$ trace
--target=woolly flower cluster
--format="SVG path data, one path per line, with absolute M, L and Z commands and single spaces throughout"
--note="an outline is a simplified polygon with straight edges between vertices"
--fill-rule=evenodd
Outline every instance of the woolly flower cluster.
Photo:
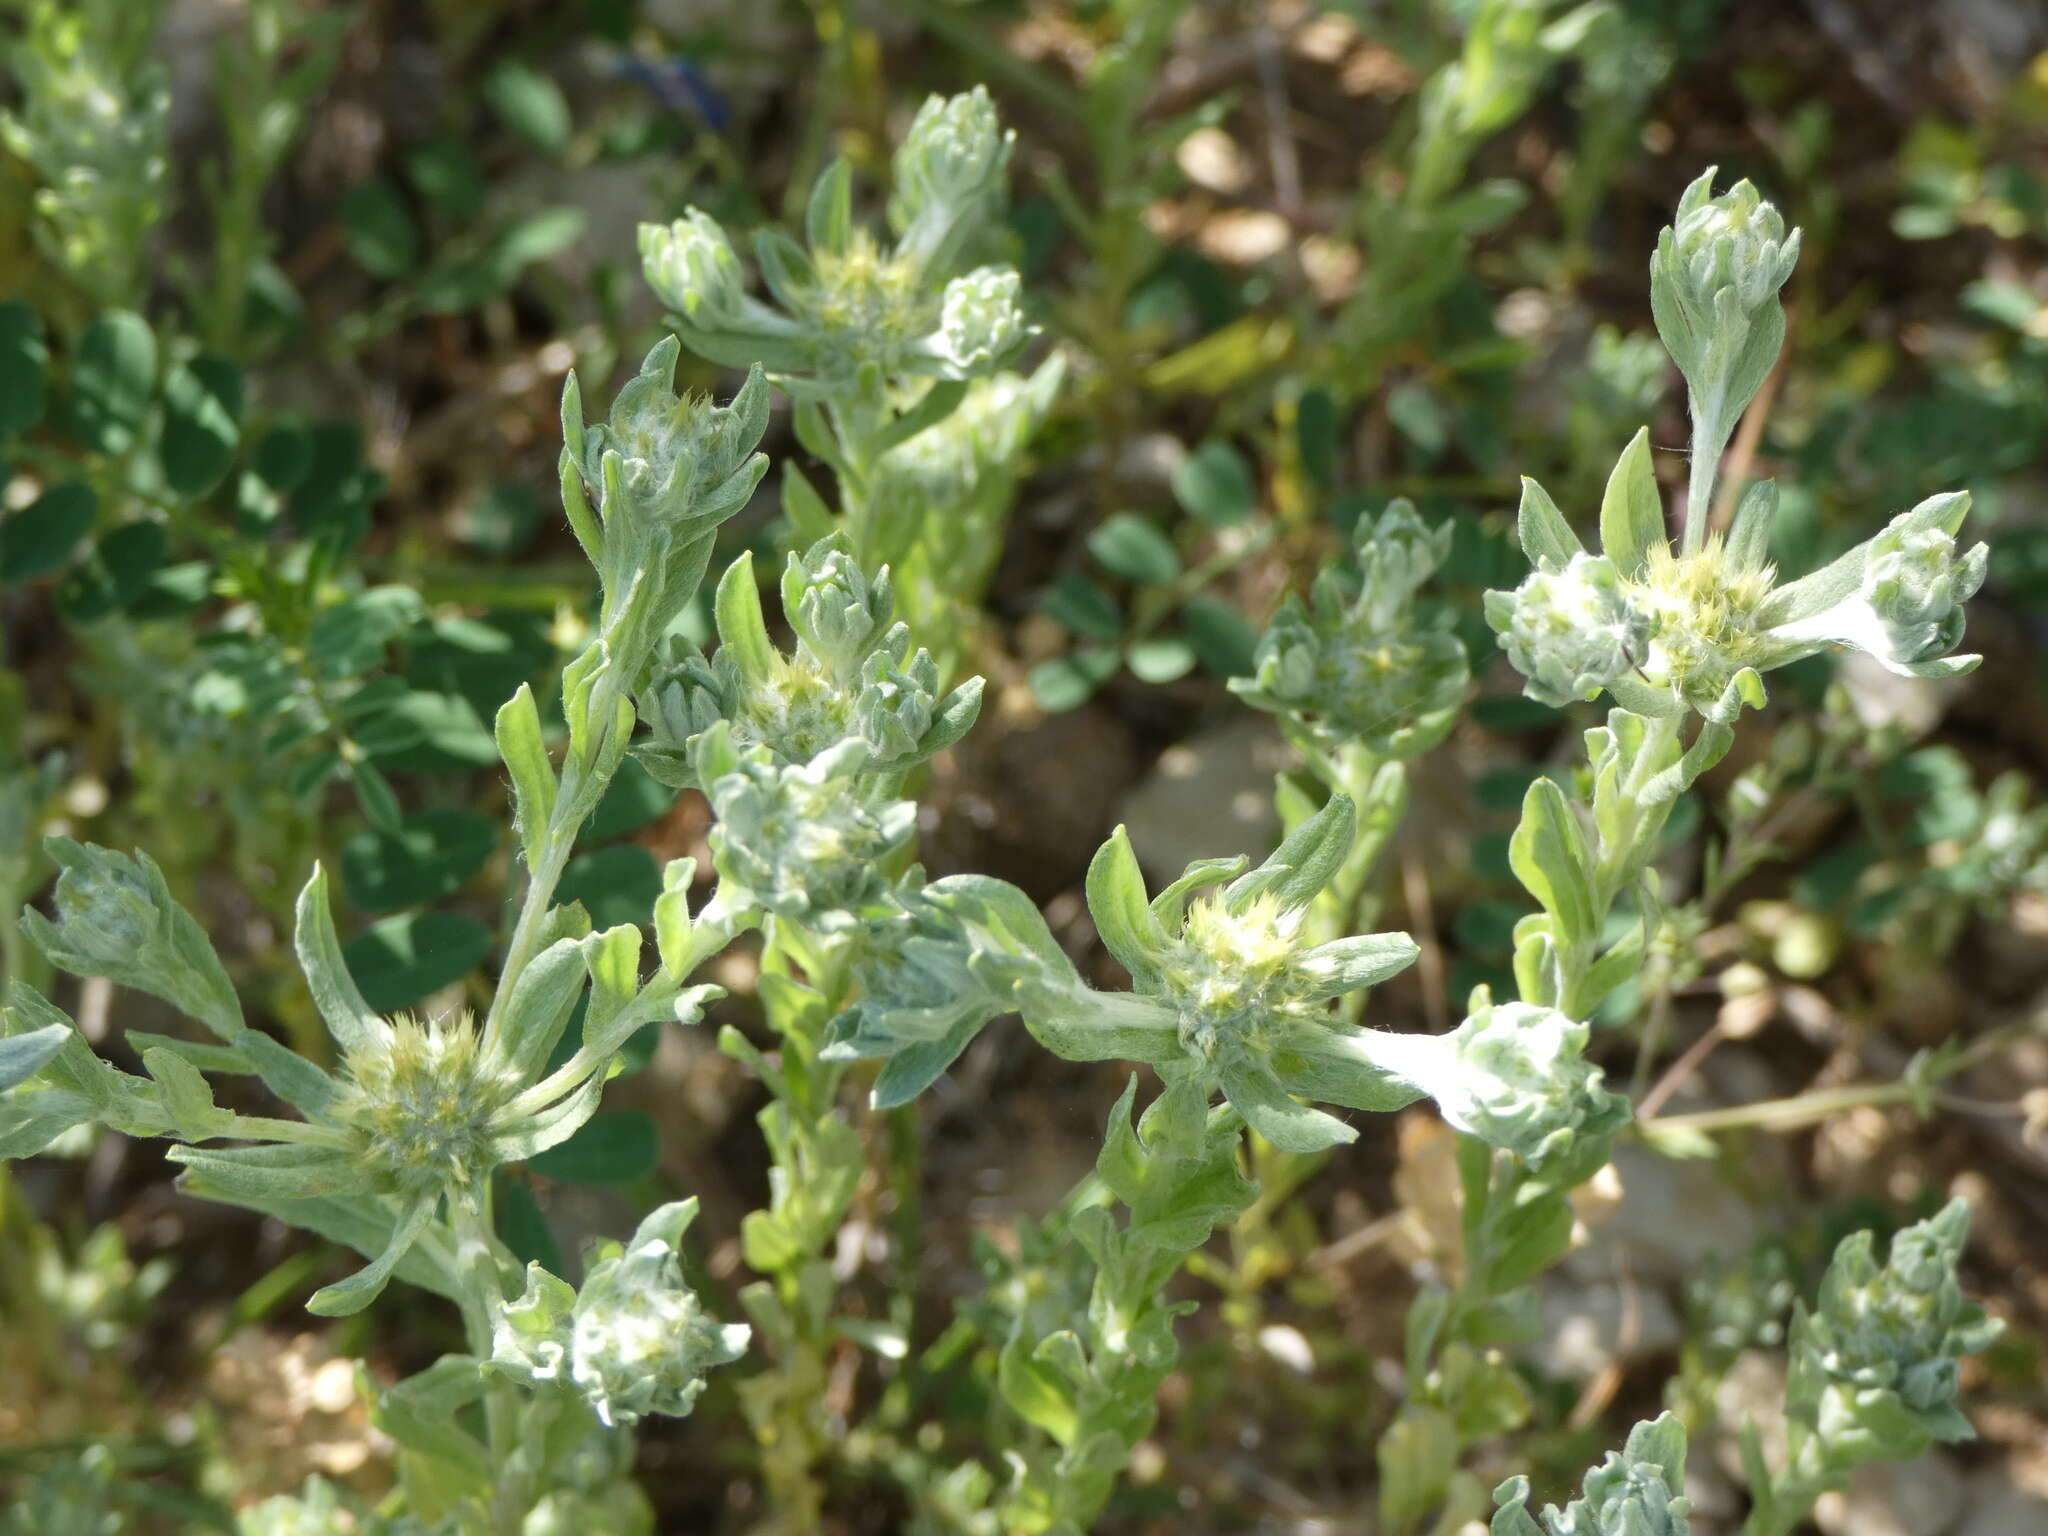
M 1655 1420 L 1635 1425 L 1621 1453 L 1609 1452 L 1603 1463 L 1587 1472 L 1582 1496 L 1561 1510 L 1554 1505 L 1544 1508 L 1541 1527 L 1526 1509 L 1531 1490 L 1527 1477 L 1513 1477 L 1496 1489 L 1495 1498 L 1501 1506 L 1491 1525 L 1492 1536 L 1687 1536 L 1691 1503 L 1682 1496 L 1687 1434 L 1676 1416 L 1667 1412 Z
M 512 1073 L 483 1054 L 469 1016 L 430 1022 L 399 1014 L 377 1024 L 371 1039 L 344 1054 L 345 1089 L 334 1107 L 334 1118 L 352 1131 L 360 1164 L 379 1184 L 400 1195 L 423 1196 L 445 1190 L 468 1191 L 503 1159 L 496 1146 L 499 1114 L 524 1085 Z
M 881 900 L 889 890 L 886 866 L 907 848 L 917 820 L 914 802 L 886 797 L 859 776 L 869 754 L 863 741 L 843 741 L 802 766 L 778 765 L 759 749 L 743 754 L 735 750 L 723 723 L 696 740 L 692 759 L 717 821 L 711 839 L 715 867 L 736 902 L 815 929 L 846 928 L 860 910 Z
M 1576 551 L 1563 560 L 1543 560 L 1514 591 L 1487 593 L 1486 615 L 1531 697 L 1556 706 L 1609 689 L 1625 707 L 1659 714 L 1686 708 L 1721 721 L 1761 694 L 1750 678 L 1835 646 L 1861 650 L 1900 676 L 1943 677 L 1969 670 L 1978 658 L 1947 655 L 1962 639 L 1964 605 L 1984 581 L 1989 551 L 1981 544 L 1963 551 L 1955 536 L 1968 507 L 1967 493 L 1933 497 L 1891 520 L 1883 531 L 1810 577 L 1781 586 L 1759 555 L 1768 527 L 1741 527 L 1686 554 L 1660 541 L 1649 546 L 1631 569 L 1609 556 Z
M 1527 695 L 1554 706 L 1591 697 L 1632 670 L 1643 651 L 1650 629 L 1649 616 L 1630 603 L 1613 561 L 1580 551 L 1559 570 L 1536 570 L 1513 593 L 1491 592 L 1486 595 L 1486 613 L 1512 663 L 1527 679 Z
M 1854 1233 L 1839 1246 L 1823 1283 L 1817 1308 L 1794 1323 L 1792 1401 L 1793 1411 L 1808 1422 L 1831 1464 L 1915 1455 L 1929 1443 L 1969 1438 L 1972 1430 L 1955 1405 L 1961 1357 L 1984 1350 L 2002 1328 L 1963 1296 L 1955 1270 L 1968 1234 L 1969 1208 L 1957 1199 L 1932 1218 L 1898 1232 L 1882 1265 L 1876 1260 L 1871 1232 Z
M 850 170 L 842 161 L 823 173 L 811 195 L 802 244 L 772 229 L 756 234 L 753 255 L 771 303 L 750 296 L 741 260 L 717 220 L 695 208 L 670 224 L 641 226 L 640 248 L 645 279 L 670 309 L 677 334 L 699 355 L 731 365 L 761 364 L 786 387 L 809 399 L 834 398 L 873 374 L 895 391 L 915 391 L 917 380 L 962 379 L 989 374 L 1030 335 L 1015 269 L 986 266 L 967 271 L 966 257 L 1001 207 L 1011 137 L 1001 129 L 985 91 L 928 100 L 894 159 L 895 189 L 889 208 L 893 242 L 852 223 Z
M 734 562 L 720 583 L 716 610 L 721 646 L 710 659 L 692 646 L 675 645 L 644 691 L 639 705 L 654 734 L 641 759 L 657 777 L 678 787 L 701 786 L 693 763 L 692 742 L 722 722 L 732 748 L 743 756 L 757 750 L 778 767 L 806 767 L 834 748 L 857 742 L 865 751 L 857 764 L 844 752 L 834 763 L 870 779 L 908 769 L 958 740 L 978 714 L 981 684 L 978 678 L 942 694 L 939 666 L 925 650 L 912 648 L 909 627 L 892 621 L 893 595 L 887 567 L 869 579 L 853 560 L 842 536 L 833 535 L 790 557 L 782 581 L 783 610 L 798 639 L 793 653 L 781 653 L 771 645 L 749 556 Z
M 683 1278 L 678 1245 L 697 1208 L 693 1199 L 662 1206 L 646 1218 L 626 1245 L 611 1244 L 590 1267 L 579 1291 L 535 1264 L 530 1266 L 525 1293 L 501 1309 L 494 1325 L 491 1368 L 531 1386 L 560 1385 L 580 1393 L 606 1426 L 633 1424 L 649 1413 L 686 1416 L 703 1390 L 706 1372 L 742 1356 L 751 1332 L 745 1324 L 721 1324 L 709 1316 Z
M 1672 223 L 1661 236 L 1653 264 L 1702 331 L 1717 320 L 1717 310 L 1730 306 L 1747 316 L 1775 297 L 1796 267 L 1801 241 L 1800 230 L 1788 231 L 1779 210 L 1745 179 L 1717 197 L 1711 192 L 1714 172 L 1711 168 L 1686 188 Z
M 1416 606 L 1418 591 L 1448 555 L 1453 530 L 1448 523 L 1430 528 L 1406 500 L 1395 500 L 1378 519 L 1361 517 L 1356 532 L 1357 577 L 1353 580 L 1331 566 L 1318 575 L 1307 604 L 1292 595 L 1283 603 L 1259 641 L 1250 678 L 1233 679 L 1231 689 L 1252 706 L 1276 713 L 1328 745 L 1358 742 L 1380 756 L 1409 758 L 1435 745 L 1450 728 L 1470 677 L 1463 644 L 1447 630 L 1427 622 Z
M 1376 1060 L 1434 1099 L 1446 1123 L 1495 1147 L 1512 1152 L 1534 1168 L 1588 1146 L 1601 1145 L 1628 1117 L 1627 1101 L 1601 1087 L 1602 1072 L 1583 1058 L 1589 1027 L 1556 1010 L 1522 1002 L 1493 1004 L 1481 993 L 1473 1011 L 1457 1029 L 1444 1036 L 1382 1036 L 1376 1041 Z

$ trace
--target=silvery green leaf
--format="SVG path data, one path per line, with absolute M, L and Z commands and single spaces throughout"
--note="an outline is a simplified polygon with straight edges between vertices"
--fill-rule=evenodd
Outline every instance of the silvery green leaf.
M 1256 1198 L 1257 1188 L 1238 1171 L 1237 1135 L 1209 1136 L 1202 1133 L 1206 1112 L 1204 1097 L 1187 1082 L 1170 1083 L 1146 1115 L 1133 1124 L 1136 1079 L 1133 1075 L 1110 1114 L 1096 1168 L 1107 1189 L 1131 1211 L 1128 1240 L 1148 1247 L 1184 1252 L 1200 1246 L 1214 1229 L 1231 1223 Z M 1175 1136 L 1169 1122 L 1176 1112 L 1192 1111 L 1194 1137 Z M 1193 1100 L 1186 1108 L 1168 1101 L 1174 1094 Z
M 382 1019 L 367 1005 L 348 970 L 333 923 L 325 871 L 318 863 L 299 897 L 296 905 L 295 950 L 315 1005 L 334 1038 L 344 1051 L 359 1049 L 376 1035 Z
M 1280 1149 L 1305 1155 L 1357 1140 L 1357 1131 L 1334 1117 L 1300 1103 L 1285 1091 L 1269 1067 L 1256 1061 L 1219 1061 L 1216 1070 L 1223 1093 L 1249 1126 Z
M 13 1094 L 0 1100 L 0 1163 L 35 1156 L 48 1148 L 58 1138 L 78 1126 L 97 1123 L 103 1118 L 89 1098 L 69 1090 L 51 1089 L 25 1094 Z M 168 1117 L 159 1115 L 158 1130 L 168 1129 Z
M 918 741 L 916 753 L 919 760 L 927 760 L 957 743 L 978 719 L 984 688 L 984 679 L 976 677 L 966 681 L 947 694 L 934 713 L 931 726 Z
M 482 1362 L 470 1355 L 445 1355 L 429 1366 L 389 1387 L 366 1386 L 371 1423 L 411 1455 L 428 1459 L 439 1479 L 455 1475 L 475 1487 L 489 1487 L 493 1471 L 486 1448 L 464 1426 L 470 1406 L 482 1395 L 485 1385 Z M 370 1381 L 367 1370 L 359 1378 Z
M 949 1031 L 933 1039 L 900 1046 L 886 1059 L 874 1082 L 870 1102 L 875 1110 L 894 1109 L 913 1100 L 946 1072 L 979 1032 L 985 1021 L 970 1010 L 958 1013 Z
M 531 1081 L 539 1075 L 560 1040 L 588 976 L 582 949 L 577 940 L 564 936 L 543 949 L 519 972 L 498 1018 L 491 1024 L 498 1034 L 493 1046 L 511 1075 L 519 1081 Z
M 1016 985 L 1016 1006 L 1032 1035 L 1057 1056 L 1076 1062 L 1115 1060 L 1154 1062 L 1179 1058 L 1179 1023 L 1175 1012 L 1155 999 L 1128 994 L 1098 992 L 1079 985 L 1052 985 L 1033 975 Z
M 1167 885 L 1151 902 L 1152 915 L 1163 925 L 1177 927 L 1183 922 L 1188 901 L 1191 897 L 1216 885 L 1228 883 L 1244 873 L 1249 864 L 1248 856 L 1237 855 L 1229 857 L 1202 859 L 1190 863 L 1182 875 Z
M 394 1228 L 394 1214 L 388 1201 L 370 1194 L 292 1199 L 256 1193 L 237 1193 L 218 1186 L 196 1170 L 187 1169 L 180 1186 L 188 1194 L 250 1209 L 272 1217 L 295 1230 L 311 1233 L 368 1257 L 384 1252 Z M 395 1277 L 452 1301 L 459 1299 L 453 1243 L 445 1229 L 431 1227 L 414 1240 L 393 1272 Z
M 1166 946 L 1166 935 L 1150 909 L 1141 871 L 1124 826 L 1119 825 L 1094 856 L 1087 871 L 1086 896 L 1090 914 L 1106 947 L 1134 978 L 1144 984 L 1155 980 L 1155 966 Z
M 603 1071 L 595 1071 L 572 1092 L 552 1105 L 521 1119 L 516 1128 L 500 1134 L 493 1139 L 492 1155 L 502 1162 L 526 1161 L 565 1142 L 588 1122 L 596 1112 L 606 1079 Z
M 1726 541 L 1727 559 L 1738 568 L 1756 570 L 1767 564 L 1778 504 L 1778 493 L 1775 481 L 1766 479 L 1753 483 L 1743 494 L 1730 525 Z
M 1517 878 L 1558 924 L 1560 941 L 1574 945 L 1598 937 L 1599 911 L 1593 886 L 1594 860 L 1583 830 L 1557 783 L 1546 777 L 1535 780 L 1525 795 L 1521 817 L 1510 841 L 1510 861 Z
M 851 165 L 843 158 L 838 158 L 820 174 L 814 183 L 807 202 L 805 237 L 812 251 L 836 253 L 844 249 L 852 237 Z
M 1058 1371 L 1034 1357 L 1035 1342 L 1019 1330 L 1011 1334 L 1000 1353 L 997 1366 L 997 1385 L 1005 1403 L 1019 1416 L 1062 1446 L 1070 1444 L 1080 1424 L 1076 1388 Z
M 255 1076 L 257 1069 L 247 1052 L 238 1046 L 228 1046 L 158 1034 L 154 1032 L 131 1029 L 124 1032 L 124 1037 L 131 1047 L 139 1052 L 155 1049 L 168 1050 L 204 1073 Z
M 1521 482 L 1521 498 L 1518 514 L 1519 541 L 1524 554 L 1539 570 L 1560 567 L 1576 555 L 1584 552 L 1582 544 L 1547 492 L 1531 477 L 1523 476 Z
M 189 1194 L 241 1203 L 346 1196 L 371 1192 L 372 1184 L 347 1153 L 335 1147 L 267 1143 L 216 1148 L 173 1146 L 166 1155 L 186 1168 L 181 1183 Z
M 1351 936 L 1327 942 L 1305 952 L 1298 961 L 1300 974 L 1312 983 L 1304 994 L 1309 1001 L 1324 1001 L 1385 980 L 1414 963 L 1420 949 L 1407 934 L 1394 933 Z
M 773 685 L 779 669 L 779 659 L 769 638 L 754 576 L 751 551 L 743 551 L 725 571 L 716 590 L 714 612 L 721 645 L 729 650 L 742 682 L 757 688 Z
M 1545 1536 L 1542 1528 L 1528 1512 L 1526 1505 L 1533 1492 L 1527 1476 L 1517 1475 L 1503 1481 L 1494 1491 L 1494 1500 L 1501 1506 L 1494 1515 L 1489 1527 L 1489 1536 Z
M 1553 919 L 1546 913 L 1526 914 L 1514 927 L 1513 965 L 1517 993 L 1522 1000 L 1541 1007 L 1560 1008 L 1566 1006 L 1569 981 L 1564 972 L 1563 961 L 1555 936 Z
M 522 682 L 509 701 L 496 714 L 494 736 L 513 783 L 515 822 L 530 867 L 548 832 L 557 794 L 556 779 L 543 738 L 537 707 L 530 687 Z
M 1348 796 L 1335 792 L 1319 812 L 1288 835 L 1268 859 L 1226 887 L 1220 899 L 1233 912 L 1241 912 L 1260 896 L 1270 895 L 1285 913 L 1306 908 L 1336 874 L 1350 854 L 1356 838 L 1357 816 L 1355 805 Z
M 774 229 L 765 228 L 756 231 L 753 240 L 754 255 L 762 280 L 776 300 L 785 310 L 800 311 L 806 306 L 810 294 L 819 288 L 818 273 L 808 254 L 789 237 Z
M 0 1037 L 0 1093 L 6 1092 L 33 1076 L 60 1051 L 74 1033 L 68 1024 L 51 1024 L 19 1034 Z
M 663 889 L 654 906 L 654 923 L 657 951 L 664 971 L 670 980 L 679 984 L 685 982 L 706 955 L 705 941 L 700 940 L 697 921 L 689 911 L 688 893 L 696 874 L 696 862 L 693 858 L 670 859 L 663 867 Z M 708 908 L 703 920 L 707 925 L 714 922 L 713 914 Z
M 162 1090 L 163 1100 L 176 1135 L 186 1141 L 200 1141 L 231 1133 L 237 1117 L 219 1108 L 201 1071 L 174 1053 L 159 1047 L 143 1052 L 144 1066 Z
M 1423 1097 L 1423 1090 L 1375 1061 L 1369 1032 L 1346 1026 L 1292 1022 L 1273 1029 L 1265 1040 L 1269 1062 L 1277 1079 L 1292 1095 L 1377 1114 L 1400 1109 Z
M 1784 311 L 1780 305 L 1766 304 L 1741 333 L 1742 344 L 1729 365 L 1724 411 L 1729 418 L 1739 417 L 1754 398 L 1773 369 L 1783 349 L 1786 330 Z M 1717 311 L 1725 315 L 1735 309 L 1738 300 L 1733 292 L 1725 292 L 1716 299 Z M 1799 232 L 1794 231 L 1788 242 L 1791 255 L 1796 257 Z
M 1603 553 L 1627 578 L 1640 578 L 1647 568 L 1651 550 L 1667 546 L 1661 499 L 1651 462 L 1647 428 L 1642 429 L 1629 441 L 1611 473 L 1603 495 L 1599 519 Z
M 936 379 L 912 407 L 894 420 L 876 438 L 876 449 L 884 454 L 941 423 L 955 411 L 966 397 L 971 383 L 966 378 L 941 378 Z M 1010 350 L 1021 337 L 1002 341 L 1003 350 Z M 978 366 L 986 367 L 990 359 L 984 356 Z
M 321 1068 L 262 1031 L 247 1029 L 233 1041 L 251 1063 L 266 1086 L 303 1114 L 317 1118 L 333 1104 L 340 1091 L 334 1079 Z
M 26 983 L 17 981 L 8 985 L 6 1010 L 0 1012 L 0 1039 L 10 1040 L 64 1030 L 57 1050 L 42 1062 L 39 1084 L 29 1091 L 10 1094 L 0 1105 L 0 1160 L 41 1152 L 52 1137 L 77 1124 L 98 1121 L 131 1136 L 158 1136 L 170 1128 L 157 1086 L 148 1080 L 122 1071 L 99 1058 L 66 1015 Z
M 415 1240 L 433 1219 L 435 1202 L 426 1198 L 400 1213 L 388 1246 L 369 1265 L 340 1281 L 317 1290 L 305 1305 L 316 1316 L 336 1317 L 351 1316 L 367 1307 L 381 1293 L 392 1274 Z

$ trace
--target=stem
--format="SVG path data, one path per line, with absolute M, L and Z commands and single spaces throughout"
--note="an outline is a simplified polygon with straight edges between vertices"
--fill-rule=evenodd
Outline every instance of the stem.
M 597 779 L 578 759 L 573 753 L 565 762 L 539 860 L 533 866 L 482 1033 L 487 1042 L 494 1038 L 501 1021 L 503 1008 L 519 977 L 538 949 L 542 926 L 551 909 L 553 894 L 573 849 L 576 834 L 595 806 L 611 776 L 609 771 Z M 614 708 L 622 688 L 621 665 L 616 639 L 630 618 L 619 614 L 607 625 L 600 643 L 608 646 L 608 659 L 591 690 L 587 717 L 595 723 L 595 738 L 588 747 L 587 762 L 601 765 L 610 755 Z
M 455 1241 L 454 1271 L 469 1353 L 480 1362 L 491 1358 L 495 1313 L 505 1303 L 500 1278 L 508 1256 L 496 1236 L 490 1208 L 490 1190 L 488 1184 L 474 1194 L 449 1198 L 449 1219 Z M 517 1536 L 538 1497 L 531 1474 L 532 1459 L 520 1454 L 519 1420 L 524 1403 L 518 1387 L 500 1376 L 488 1375 L 482 1397 L 488 1453 L 495 1481 L 487 1499 L 482 1530 Z M 514 1478 L 513 1468 L 529 1468 L 525 1475 Z
M 552 897 L 573 846 L 573 828 L 565 836 L 552 819 L 541 859 L 532 870 L 519 917 L 516 922 L 486 1025 L 487 1032 L 499 1021 L 501 1000 L 509 996 L 515 981 L 538 947 L 540 927 L 552 906 Z
M 1914 1095 L 1914 1085 L 1901 1081 L 1822 1090 L 1780 1099 L 1699 1112 L 1650 1119 L 1640 1122 L 1644 1136 L 1687 1133 L 1700 1134 L 1751 1127 L 1782 1133 L 1798 1130 L 1847 1109 L 1910 1102 Z
M 1732 428 L 1722 421 L 1722 406 L 1718 400 L 1710 406 L 1695 395 L 1690 399 L 1693 429 L 1689 482 L 1682 539 L 1682 554 L 1694 554 L 1703 547 L 1711 520 L 1713 491 L 1719 472 L 1719 462 Z
M 850 992 L 847 945 L 776 921 L 763 954 L 763 973 L 791 978 L 801 970 L 804 984 L 766 992 L 768 1021 L 781 1040 L 779 1069 L 767 1075 L 774 1100 L 760 1115 L 773 1160 L 770 1207 L 749 1217 L 784 1245 L 782 1257 L 764 1269 L 768 1281 L 742 1294 L 764 1345 L 776 1357 L 770 1371 L 748 1383 L 741 1400 L 761 1447 L 761 1471 L 780 1530 L 808 1534 L 822 1530 L 822 1487 L 816 1469 L 840 1442 L 828 1419 L 825 1398 L 835 1337 L 830 1321 L 836 1280 L 823 1254 L 842 1224 L 855 1184 L 829 1188 L 830 1202 L 818 1204 L 832 1174 L 861 1163 L 859 1137 L 834 1114 L 847 1067 L 818 1060 L 826 1024 Z

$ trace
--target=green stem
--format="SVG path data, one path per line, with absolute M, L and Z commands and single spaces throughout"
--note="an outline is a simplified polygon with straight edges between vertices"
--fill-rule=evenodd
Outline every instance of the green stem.
M 1712 500 L 1719 471 L 1719 462 L 1731 434 L 1733 424 L 1722 421 L 1722 407 L 1718 401 L 1710 405 L 1695 395 L 1691 399 L 1693 427 L 1688 493 L 1682 535 L 1682 554 L 1693 554 L 1703 548 L 1711 519 Z
M 1905 1082 L 1889 1082 L 1815 1091 L 1786 1098 L 1693 1113 L 1653 1118 L 1641 1124 L 1641 1132 L 1652 1140 L 1660 1134 L 1703 1134 L 1754 1127 L 1780 1134 L 1798 1130 L 1846 1110 L 1911 1102 L 1915 1095 L 1915 1086 Z

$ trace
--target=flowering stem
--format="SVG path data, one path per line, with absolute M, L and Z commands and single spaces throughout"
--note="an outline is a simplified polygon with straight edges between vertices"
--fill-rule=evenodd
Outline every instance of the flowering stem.
M 1699 1135 L 1752 1127 L 1787 1134 L 1851 1109 L 1909 1102 L 1916 1096 L 1917 1084 L 1901 1081 L 1850 1086 L 1712 1110 L 1653 1118 L 1640 1123 L 1643 1135 L 1654 1141 L 1659 1135 Z
M 1718 399 L 1710 403 L 1702 400 L 1695 392 L 1690 401 L 1693 426 L 1688 491 L 1683 523 L 1681 553 L 1694 554 L 1703 547 L 1710 524 L 1715 484 L 1719 474 L 1720 459 L 1732 430 L 1732 424 L 1722 422 L 1723 411 Z
M 859 1135 L 837 1113 L 836 1103 L 846 1067 L 818 1059 L 825 1024 L 845 1001 L 850 989 L 848 947 L 829 936 L 807 934 L 786 921 L 772 924 L 761 972 L 783 982 L 761 990 L 768 1022 L 782 1042 L 774 1067 L 762 1073 L 775 1098 L 759 1116 L 772 1157 L 770 1205 L 747 1218 L 742 1242 L 748 1263 L 769 1278 L 741 1293 L 765 1347 L 775 1356 L 773 1368 L 742 1388 L 742 1401 L 759 1443 L 768 1495 L 786 1531 L 808 1533 L 822 1528 L 822 1489 L 815 1469 L 835 1443 L 826 1403 L 835 1278 L 823 1252 L 839 1229 L 863 1168 Z
M 550 814 L 541 854 L 534 862 L 484 1028 L 486 1040 L 492 1037 L 517 980 L 538 949 L 543 924 L 553 905 L 553 895 L 573 848 L 576 834 L 608 784 L 611 774 L 591 775 L 573 755 L 563 764 L 560 789 Z M 622 690 L 622 662 L 614 650 L 592 689 L 587 715 L 595 724 L 595 740 L 589 745 L 588 760 L 596 765 L 615 761 L 610 749 L 615 704 Z M 598 644 L 611 645 L 625 626 L 622 616 L 615 616 Z

